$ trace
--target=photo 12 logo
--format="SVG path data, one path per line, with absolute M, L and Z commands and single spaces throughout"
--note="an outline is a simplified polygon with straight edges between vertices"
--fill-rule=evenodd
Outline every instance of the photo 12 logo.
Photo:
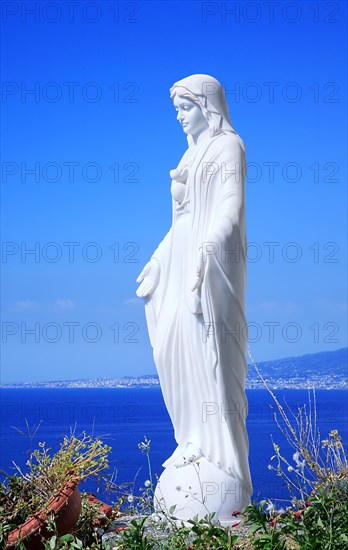
M 34 160 L 31 162 L 24 162 L 4 161 L 1 165 L 1 181 L 6 184 L 11 183 L 36 184 L 75 183 L 85 183 L 89 184 L 98 183 L 134 184 L 140 182 L 139 175 L 139 164 L 134 161 L 128 161 L 122 162 L 113 160 L 108 163 L 103 165 L 95 161 L 83 162 L 75 160 L 69 160 L 61 162 L 52 161 L 48 162 L 41 162 Z
M 217 22 L 224 24 L 247 24 L 268 23 L 273 25 L 274 23 L 285 22 L 289 24 L 298 24 L 305 22 L 331 24 L 336 24 L 340 22 L 340 2 L 306 1 L 280 1 L 275 0 L 261 1 L 205 1 L 201 3 L 201 22 L 207 24 Z
M 11 261 L 16 261 L 23 264 L 28 263 L 49 263 L 54 264 L 60 262 L 73 263 L 82 261 L 91 264 L 112 258 L 113 263 L 133 264 L 138 262 L 139 245 L 135 242 L 128 242 L 124 243 L 114 242 L 109 246 L 93 241 L 83 243 L 76 241 L 68 241 L 60 242 L 54 241 L 29 243 L 27 242 L 6 241 L 1 244 L 1 263 L 8 263 Z
M 140 20 L 140 3 L 133 1 L 83 1 L 85 0 L 49 1 L 42 0 L 38 1 L 1 1 L 1 17 L 2 23 L 18 22 L 22 24 L 30 24 L 34 23 L 39 24 L 67 24 L 79 24 L 83 23 L 87 25 L 96 24 L 107 21 L 116 24 L 137 24 Z
M 50 81 L 46 82 L 36 81 L 31 82 L 19 81 L 4 81 L 1 85 L 1 102 L 5 104 L 10 104 L 15 101 L 25 104 L 39 104 L 43 103 L 50 104 L 56 104 L 60 102 L 64 102 L 68 104 L 83 103 L 97 103 L 106 100 L 110 101 L 115 104 L 138 104 L 140 100 L 140 86 L 136 81 L 117 82 L 107 85 L 93 81 L 82 82 L 76 81 Z
M 101 323 L 93 321 L 88 322 L 70 321 L 59 322 L 57 321 L 41 322 L 37 321 L 25 322 L 2 321 L 1 326 L 1 340 L 3 344 L 11 343 L 15 342 L 23 344 L 37 344 L 44 343 L 55 344 L 64 342 L 71 344 L 82 342 L 93 344 L 100 342 L 103 338 L 115 344 L 138 344 L 140 341 L 138 336 L 140 328 L 138 323 L 133 321 L 128 321 L 124 323 L 116 321 L 111 325 L 104 327 Z

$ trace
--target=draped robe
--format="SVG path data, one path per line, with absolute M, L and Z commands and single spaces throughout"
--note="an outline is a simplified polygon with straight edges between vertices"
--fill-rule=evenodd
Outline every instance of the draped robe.
M 191 145 L 180 161 L 177 171 L 186 169 L 188 173 L 185 190 L 186 204 L 180 212 L 180 204 L 173 199 L 172 227 L 152 256 L 160 264 L 160 279 L 157 288 L 144 302 L 149 334 L 165 403 L 172 421 L 178 447 L 171 457 L 162 465 L 166 466 L 177 457 L 190 454 L 193 447 L 196 458 L 201 456 L 241 482 L 248 494 L 252 493 L 248 459 L 248 439 L 245 423 L 248 406 L 245 391 L 245 381 L 247 370 L 245 351 L 247 336 L 245 313 L 246 264 L 245 185 L 246 166 L 244 144 L 236 133 L 223 132 L 213 137 L 208 137 L 193 150 Z M 200 254 L 203 254 L 203 282 L 199 290 L 191 291 L 196 278 Z

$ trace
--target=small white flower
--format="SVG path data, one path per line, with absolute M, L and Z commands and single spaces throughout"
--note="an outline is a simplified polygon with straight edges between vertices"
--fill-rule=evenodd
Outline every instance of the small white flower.
M 270 513 L 274 511 L 275 509 L 275 505 L 271 502 L 267 505 L 266 510 L 269 514 Z
M 133 495 L 129 495 L 127 499 L 129 503 L 133 503 L 134 499 L 134 496 Z
M 298 463 L 298 467 L 301 472 L 305 471 L 304 470 L 305 465 L 306 463 L 304 459 L 303 461 L 299 461 Z
M 267 468 L 270 470 L 273 468 L 271 464 L 268 464 Z
M 295 469 L 291 466 L 287 466 L 289 467 L 287 468 L 289 472 L 291 472 Z
M 299 461 L 299 453 L 297 450 L 293 455 L 293 459 L 296 463 L 297 465 Z
M 284 508 L 280 508 L 277 512 L 277 514 L 284 514 L 285 512 Z
M 146 488 L 147 487 L 150 487 L 151 485 L 151 481 L 150 480 L 146 480 L 144 484 Z

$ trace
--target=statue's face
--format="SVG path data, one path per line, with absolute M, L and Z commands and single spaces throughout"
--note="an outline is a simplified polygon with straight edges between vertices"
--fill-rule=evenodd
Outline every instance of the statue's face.
M 173 101 L 175 108 L 178 114 L 177 118 L 181 124 L 185 133 L 189 134 L 194 136 L 200 134 L 204 130 L 208 128 L 208 123 L 203 114 L 202 111 L 198 105 L 190 99 L 186 98 L 182 96 L 175 95 Z

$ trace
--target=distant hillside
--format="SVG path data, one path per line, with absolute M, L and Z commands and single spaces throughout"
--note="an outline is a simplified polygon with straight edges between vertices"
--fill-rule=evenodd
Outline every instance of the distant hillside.
M 272 386 L 287 387 L 301 386 L 311 384 L 317 387 L 348 387 L 347 366 L 348 368 L 348 348 L 342 348 L 337 350 L 312 354 L 308 354 L 297 357 L 290 357 L 269 361 L 257 363 L 257 367 L 262 375 Z M 248 384 L 252 386 L 260 380 L 252 364 L 248 365 Z

